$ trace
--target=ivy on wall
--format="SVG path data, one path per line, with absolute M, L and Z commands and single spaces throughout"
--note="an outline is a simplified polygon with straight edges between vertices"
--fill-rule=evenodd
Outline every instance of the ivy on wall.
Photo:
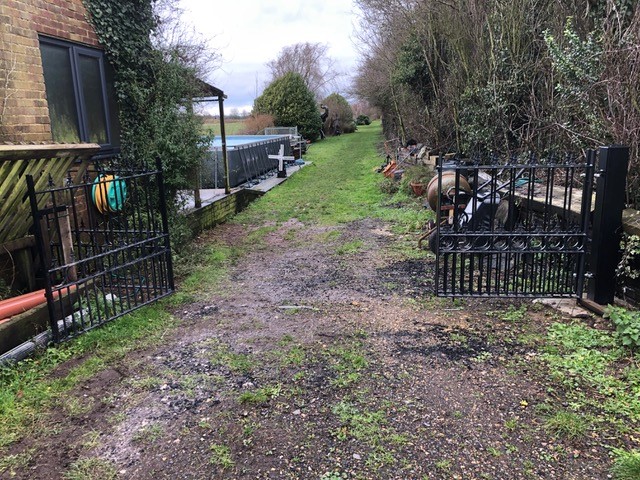
M 199 93 L 199 84 L 192 69 L 182 64 L 171 51 L 160 51 L 152 46 L 151 35 L 158 22 L 153 11 L 152 0 L 83 0 L 91 22 L 108 59 L 115 71 L 115 89 L 117 93 L 121 128 L 121 161 L 124 165 L 137 168 L 154 165 L 155 159 L 160 157 L 163 168 L 170 212 L 174 245 L 180 247 L 188 233 L 177 212 L 179 208 L 178 190 L 193 188 L 192 176 L 205 152 L 210 139 L 202 135 L 202 123 L 191 107 L 191 99 Z

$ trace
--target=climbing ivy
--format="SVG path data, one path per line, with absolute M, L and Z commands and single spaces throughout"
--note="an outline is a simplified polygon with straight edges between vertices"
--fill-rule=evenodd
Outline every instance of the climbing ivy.
M 83 0 L 89 17 L 107 57 L 115 71 L 115 82 L 121 127 L 121 161 L 123 165 L 137 168 L 154 165 L 155 159 L 160 157 L 163 168 L 173 231 L 174 245 L 178 246 L 184 242 L 186 233 L 179 215 L 178 191 L 192 186 L 190 177 L 204 154 L 210 139 L 202 135 L 201 122 L 190 106 L 191 98 L 198 94 L 200 88 L 193 69 L 182 64 L 175 52 L 158 50 L 152 45 L 151 36 L 158 23 L 153 10 L 153 0 Z

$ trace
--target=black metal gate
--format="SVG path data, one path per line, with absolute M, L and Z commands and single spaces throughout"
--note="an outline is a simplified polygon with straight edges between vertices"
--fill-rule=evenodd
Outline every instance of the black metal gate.
M 157 171 L 134 171 L 99 169 L 86 171 L 80 178 L 74 178 L 73 172 L 69 173 L 64 185 L 57 186 L 50 180 L 27 177 L 34 227 L 43 275 L 52 333 L 55 341 L 59 342 L 126 314 L 171 293 L 174 289 L 171 256 L 162 172 L 158 166 Z
M 437 211 L 436 232 L 431 241 L 436 253 L 436 294 L 440 296 L 547 297 L 578 297 L 582 295 L 589 238 L 589 214 L 591 210 L 593 180 L 596 151 L 589 151 L 586 157 L 549 158 L 541 161 L 534 156 L 524 160 L 513 158 L 506 162 L 494 157 L 485 163 L 440 160 L 438 166 Z

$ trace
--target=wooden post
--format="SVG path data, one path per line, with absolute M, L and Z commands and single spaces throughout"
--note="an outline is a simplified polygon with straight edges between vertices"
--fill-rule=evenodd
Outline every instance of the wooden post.
M 230 192 L 229 165 L 227 156 L 226 135 L 225 131 L 224 114 L 223 101 L 224 103 L 224 97 L 220 95 L 219 100 L 220 128 L 221 132 L 221 142 L 223 158 L 224 165 L 225 181 L 225 194 L 229 194 Z
M 201 177 L 200 179 L 201 168 L 200 164 L 198 164 L 195 171 L 194 186 L 194 200 L 195 208 L 202 208 L 201 191 L 200 193 L 201 187 Z
M 57 214 L 60 227 L 60 240 L 62 248 L 63 257 L 65 265 L 69 265 L 75 262 L 75 257 L 73 251 L 73 244 L 72 233 L 69 216 L 68 209 L 66 208 Z M 70 281 L 77 281 L 77 268 L 73 265 L 69 267 L 66 277 Z

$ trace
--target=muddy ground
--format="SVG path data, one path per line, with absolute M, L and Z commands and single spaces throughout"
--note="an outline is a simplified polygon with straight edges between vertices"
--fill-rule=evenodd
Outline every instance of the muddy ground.
M 540 336 L 551 322 L 569 321 L 558 312 L 542 305 L 501 301 L 456 301 L 433 298 L 434 259 L 407 256 L 397 250 L 398 237 L 382 223 L 370 220 L 334 227 L 309 226 L 293 220 L 268 230 L 230 269 L 226 279 L 173 312 L 179 326 L 169 330 L 163 346 L 131 354 L 122 363 L 103 371 L 73 392 L 81 408 L 60 410 L 52 416 L 49 430 L 13 446 L 13 453 L 32 451 L 29 463 L 6 478 L 237 479 L 606 479 L 610 456 L 600 440 L 587 437 L 574 440 L 556 437 L 544 428 L 545 410 L 563 405 L 563 397 L 538 363 Z M 228 224 L 215 229 L 200 241 L 239 242 L 250 232 L 242 225 Z

